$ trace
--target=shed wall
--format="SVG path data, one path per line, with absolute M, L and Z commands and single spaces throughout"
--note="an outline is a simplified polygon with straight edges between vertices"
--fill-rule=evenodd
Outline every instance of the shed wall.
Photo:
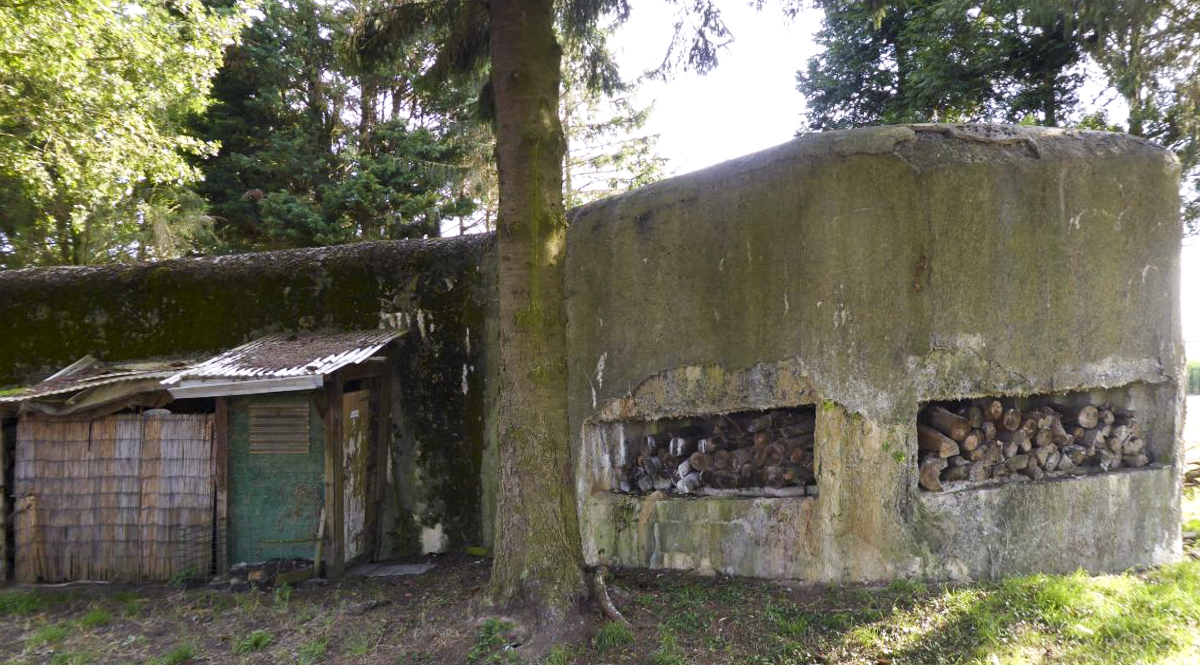
M 211 414 L 154 416 L 122 415 L 90 420 L 23 417 L 19 424 L 15 475 L 16 525 L 16 578 L 23 582 L 58 582 L 79 580 L 164 581 L 181 572 L 207 574 L 212 562 L 213 505 L 214 495 L 212 446 L 213 426 Z

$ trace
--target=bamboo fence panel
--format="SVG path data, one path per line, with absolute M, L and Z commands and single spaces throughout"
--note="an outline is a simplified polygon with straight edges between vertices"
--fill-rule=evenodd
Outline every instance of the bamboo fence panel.
M 74 580 L 164 580 L 191 564 L 181 558 L 182 551 L 200 547 L 209 557 L 195 564 L 210 565 L 213 486 L 211 454 L 212 415 L 155 416 L 120 415 L 92 420 L 23 417 L 18 425 L 17 460 L 15 471 L 17 580 L 51 582 Z M 203 541 L 197 544 L 187 541 L 186 534 Z M 180 505 L 193 508 L 185 512 L 177 509 Z
M 140 537 L 142 546 L 141 575 L 142 579 L 168 579 L 177 573 L 188 572 L 204 573 L 211 569 L 213 549 L 214 505 L 213 415 L 147 416 L 143 448 L 141 488 Z

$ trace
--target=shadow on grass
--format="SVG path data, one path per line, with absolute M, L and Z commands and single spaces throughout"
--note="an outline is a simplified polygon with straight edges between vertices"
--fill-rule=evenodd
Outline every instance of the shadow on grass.
M 1035 662 L 1152 663 L 1171 658 L 1200 659 L 1200 562 L 1186 561 L 1145 573 L 1091 577 L 1083 573 L 1061 576 L 1036 575 L 958 587 L 927 588 L 916 583 L 900 581 L 880 590 L 829 588 L 791 594 L 770 583 L 734 580 L 712 583 L 664 578 L 648 586 L 660 592 L 650 608 L 658 631 L 683 636 L 687 645 L 722 644 L 721 652 L 697 647 L 686 650 L 691 662 L 737 662 L 781 665 L 816 662 L 943 663 L 1026 663 Z M 718 614 L 749 618 L 728 643 L 695 638 L 722 629 L 709 619 Z

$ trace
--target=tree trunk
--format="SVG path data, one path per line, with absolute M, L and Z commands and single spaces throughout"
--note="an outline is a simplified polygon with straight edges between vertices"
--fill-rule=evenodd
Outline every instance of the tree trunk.
M 540 623 L 556 622 L 586 593 L 568 443 L 564 312 L 562 276 L 566 229 L 562 189 L 563 136 L 558 117 L 561 51 L 554 34 L 553 0 L 493 0 L 490 4 L 492 72 L 496 109 L 496 145 L 500 198 L 498 225 L 500 341 L 499 485 L 495 551 L 490 596 L 499 605 L 523 604 L 536 608 Z

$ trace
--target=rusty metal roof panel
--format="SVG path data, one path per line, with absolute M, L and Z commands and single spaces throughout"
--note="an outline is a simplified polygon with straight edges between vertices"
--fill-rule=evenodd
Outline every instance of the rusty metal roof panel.
M 28 400 L 55 397 L 116 383 L 149 379 L 164 379 L 174 375 L 195 361 L 186 360 L 138 361 L 123 363 L 106 363 L 87 356 L 62 371 L 38 383 L 16 392 L 0 397 L 0 403 L 19 403 Z
M 398 330 L 363 331 L 319 333 L 277 334 L 264 337 L 235 348 L 175 374 L 163 381 L 163 385 L 171 385 L 187 379 L 226 378 L 282 378 L 306 376 L 324 376 L 344 367 L 364 361 L 401 334 Z

